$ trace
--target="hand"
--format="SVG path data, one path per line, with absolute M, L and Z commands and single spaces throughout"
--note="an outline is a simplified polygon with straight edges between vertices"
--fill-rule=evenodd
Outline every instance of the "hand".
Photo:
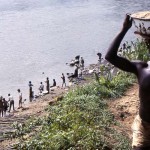
M 128 29 L 131 28 L 132 24 L 132 17 L 131 19 L 130 14 L 126 14 L 126 17 L 124 21 L 123 26 L 124 29 Z

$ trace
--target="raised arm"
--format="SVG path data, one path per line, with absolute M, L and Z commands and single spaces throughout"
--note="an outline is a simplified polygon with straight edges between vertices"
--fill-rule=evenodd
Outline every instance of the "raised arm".
M 125 22 L 124 20 L 123 26 L 121 30 L 117 36 L 115 38 L 111 44 L 105 56 L 105 59 L 115 66 L 116 67 L 117 67 L 122 70 L 129 72 L 135 73 L 136 75 L 137 70 L 136 72 L 136 67 L 135 63 L 134 63 L 130 61 L 125 58 L 118 56 L 117 53 L 121 42 L 125 35 L 132 25 L 132 20 L 129 15 L 126 15 Z

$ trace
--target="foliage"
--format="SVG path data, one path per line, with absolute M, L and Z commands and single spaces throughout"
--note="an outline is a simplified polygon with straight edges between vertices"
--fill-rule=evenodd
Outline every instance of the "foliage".
M 115 149 L 115 145 L 111 143 L 111 137 L 113 134 L 115 144 L 120 145 L 121 148 L 126 147 L 124 141 L 119 141 L 115 135 L 117 134 L 112 131 L 111 126 L 116 125 L 116 121 L 114 120 L 114 116 L 110 113 L 107 107 L 107 100 L 104 98 L 110 98 L 113 94 L 113 97 L 118 97 L 123 93 L 124 89 L 128 87 L 131 83 L 130 78 L 127 74 L 120 73 L 118 76 L 114 76 L 112 80 L 108 80 L 108 78 L 100 77 L 99 82 L 91 83 L 85 86 L 78 87 L 65 95 L 62 101 L 58 101 L 56 105 L 48 107 L 47 111 L 49 112 L 49 115 L 44 118 L 40 119 L 39 124 L 40 122 L 41 126 L 38 133 L 30 138 L 25 139 L 26 135 L 29 130 L 29 124 L 24 125 L 24 128 L 21 128 L 21 134 L 22 138 L 20 138 L 20 142 L 13 147 L 19 149 L 35 149 L 39 150 L 44 149 L 48 149 L 61 150 L 66 149 L 70 150 L 75 149 L 73 150 L 90 149 L 105 150 L 112 147 Z M 128 80 L 119 81 L 123 77 L 125 80 L 128 76 Z M 17 135 L 19 136 L 20 132 L 19 131 Z M 125 140 L 130 143 L 127 139 Z
M 14 145 L 14 149 L 31 150 L 70 150 L 129 150 L 130 148 L 131 142 L 125 133 L 121 133 L 113 129 L 113 127 L 118 125 L 113 115 L 109 110 L 107 105 L 108 99 L 116 98 L 122 96 L 127 88 L 135 81 L 135 77 L 133 75 L 119 71 L 112 75 L 111 69 L 107 66 L 102 65 L 101 68 L 101 75 L 95 74 L 95 82 L 91 83 L 87 85 L 80 86 L 67 93 L 62 100 L 57 102 L 57 104 L 48 107 L 46 110 L 50 114 L 43 118 L 32 120 L 22 126 L 15 125 L 16 131 L 15 133 L 20 139 L 18 143 Z M 148 55 L 145 55 L 147 49 L 146 45 L 142 42 L 138 41 L 130 44 L 126 43 L 126 47 L 124 50 L 120 50 L 120 55 L 121 55 L 129 59 L 139 59 L 144 61 L 148 60 Z M 38 132 L 30 137 L 26 138 L 29 132 L 34 129 L 38 128 Z
M 124 49 L 121 47 L 121 51 L 120 49 L 121 55 L 122 55 L 128 59 L 131 60 L 135 60 L 148 61 L 149 59 L 149 52 L 147 44 L 146 45 L 145 41 L 141 40 L 143 41 L 140 41 L 137 39 L 138 40 L 134 42 L 132 41 L 131 40 L 131 44 L 127 42 L 123 44 L 125 44 L 126 45 Z

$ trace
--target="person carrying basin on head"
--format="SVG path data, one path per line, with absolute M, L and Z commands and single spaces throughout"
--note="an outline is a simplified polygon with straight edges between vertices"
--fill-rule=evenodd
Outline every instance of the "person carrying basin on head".
M 134 150 L 150 150 L 150 62 L 138 61 L 131 61 L 121 56 L 118 56 L 118 53 L 119 47 L 124 37 L 132 25 L 132 18 L 128 15 L 126 15 L 126 17 L 124 21 L 123 26 L 121 30 L 117 35 L 111 44 L 106 54 L 105 59 L 115 66 L 116 67 L 124 71 L 133 73 L 134 74 L 135 74 L 138 80 L 139 88 L 139 95 L 140 101 L 139 114 L 136 116 L 132 126 L 133 133 L 132 148 Z

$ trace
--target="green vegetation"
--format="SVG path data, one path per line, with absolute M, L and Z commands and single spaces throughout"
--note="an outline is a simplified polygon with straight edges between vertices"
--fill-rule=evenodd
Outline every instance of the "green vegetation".
M 147 44 L 143 41 L 139 41 L 137 38 L 137 41 L 133 43 L 132 41 L 130 45 L 127 41 L 126 44 L 127 46 L 125 47 L 127 47 L 125 51 L 121 51 L 123 56 L 130 60 L 138 60 L 147 61 L 149 60 L 149 56 L 150 56 L 148 53 L 148 51 Z
M 13 146 L 15 149 L 28 150 L 130 150 L 131 142 L 127 136 L 126 133 L 122 133 L 116 130 L 115 131 L 115 126 L 120 126 L 114 118 L 113 114 L 109 111 L 107 103 L 109 98 L 110 99 L 116 98 L 122 96 L 127 88 L 135 81 L 133 76 L 129 74 L 120 71 L 114 76 L 110 76 L 111 72 L 105 67 L 102 68 L 103 72 L 107 70 L 107 75 L 98 77 L 95 73 L 96 81 L 87 85 L 79 86 L 65 95 L 63 99 L 55 104 L 50 106 L 45 109 L 48 113 L 47 117 L 32 119 L 25 123 L 27 124 L 21 125 L 15 123 L 14 127 L 16 131 L 13 136 L 19 137 L 19 142 Z M 122 53 L 124 56 L 129 58 L 131 54 L 133 58 L 136 56 L 137 48 L 134 53 L 131 46 L 127 53 Z M 146 54 L 138 49 L 139 57 L 143 59 L 143 55 L 140 53 Z M 145 56 L 144 59 L 148 59 Z

